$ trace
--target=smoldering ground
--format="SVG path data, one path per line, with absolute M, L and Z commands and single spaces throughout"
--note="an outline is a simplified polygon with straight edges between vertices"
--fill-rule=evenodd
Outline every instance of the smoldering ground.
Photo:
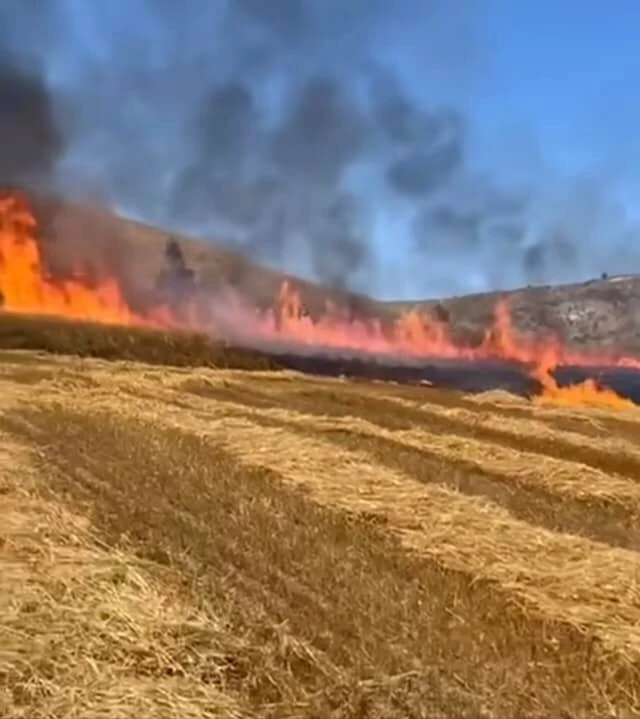
M 74 3 L 69 0 L 32 0 L 0 5 L 4 31 L 0 49 L 0 130 L 7 139 L 0 163 L 1 182 L 47 186 L 70 197 L 88 198 L 150 222 L 211 237 L 240 248 L 251 258 L 312 276 L 327 284 L 378 294 L 444 294 L 469 290 L 467 266 L 479 275 L 480 288 L 507 287 L 527 282 L 568 281 L 595 274 L 631 270 L 640 259 L 632 248 L 639 233 L 596 180 L 564 181 L 556 192 L 533 185 L 514 188 L 474 165 L 470 139 L 473 114 L 445 103 L 416 98 L 395 68 L 393 52 L 401 44 L 423 70 L 426 84 L 439 71 L 456 82 L 472 81 L 489 51 L 480 3 L 467 0 L 458 3 L 368 0 L 219 0 L 148 0 Z M 414 275 L 389 286 L 390 274 L 378 247 L 395 246 L 410 257 Z M 397 236 L 388 236 L 380 215 L 394 218 Z

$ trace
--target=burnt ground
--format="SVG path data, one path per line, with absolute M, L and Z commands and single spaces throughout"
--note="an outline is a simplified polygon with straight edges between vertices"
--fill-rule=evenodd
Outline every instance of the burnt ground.
M 542 392 L 542 384 L 528 373 L 528 368 L 515 362 L 493 360 L 473 361 L 460 359 L 452 360 L 434 359 L 428 362 L 412 363 L 404 361 L 353 355 L 349 357 L 324 355 L 298 354 L 292 351 L 284 352 L 274 352 L 268 353 L 277 363 L 286 368 L 315 375 L 396 382 L 400 384 L 422 385 L 471 393 L 501 390 L 520 396 L 530 398 Z M 557 367 L 552 374 L 558 385 L 564 387 L 577 384 L 589 378 L 596 380 L 598 386 L 611 389 L 621 396 L 640 405 L 640 371 L 635 369 L 592 366 L 576 366 L 566 365 Z

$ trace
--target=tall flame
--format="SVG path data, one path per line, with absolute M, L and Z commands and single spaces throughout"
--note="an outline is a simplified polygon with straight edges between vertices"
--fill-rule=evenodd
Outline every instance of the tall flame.
M 0 294 L 4 308 L 11 311 L 32 314 L 53 315 L 76 319 L 90 319 L 97 322 L 126 325 L 140 324 L 142 320 L 131 311 L 124 299 L 116 278 L 107 278 L 92 287 L 80 277 L 62 280 L 48 278 L 44 269 L 39 246 L 35 238 L 36 221 L 23 198 L 15 195 L 8 195 L 0 198 Z
M 507 304 L 497 304 L 493 323 L 479 347 L 461 347 L 452 340 L 448 326 L 416 310 L 407 311 L 399 316 L 391 328 L 384 328 L 380 321 L 352 321 L 344 318 L 335 308 L 329 307 L 322 318 L 314 320 L 305 315 L 300 296 L 289 283 L 283 282 L 275 309 L 261 314 L 235 297 L 227 297 L 226 315 L 233 317 L 234 329 L 255 338 L 293 344 L 415 358 L 505 359 L 529 364 L 544 388 L 544 397 L 548 400 L 574 404 L 594 401 L 594 396 L 607 405 L 615 406 L 617 395 L 589 381 L 577 387 L 559 388 L 551 376 L 553 369 L 560 364 L 640 367 L 640 362 L 632 358 L 611 356 L 587 356 L 570 351 L 556 339 L 550 338 L 543 342 L 527 340 L 515 333 Z M 48 275 L 42 259 L 36 220 L 26 197 L 15 193 L 0 194 L 0 308 L 16 313 L 48 315 L 111 324 L 196 330 L 216 334 L 221 330 L 216 318 L 220 313 L 198 311 L 198 307 L 186 307 L 177 315 L 159 302 L 142 312 L 132 310 L 117 277 L 106 277 L 91 283 L 79 267 L 70 278 L 61 279 Z

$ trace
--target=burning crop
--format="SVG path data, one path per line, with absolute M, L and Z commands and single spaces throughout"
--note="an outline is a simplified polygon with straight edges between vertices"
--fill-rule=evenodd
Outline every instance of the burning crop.
M 98 323 L 179 331 L 195 331 L 223 340 L 232 340 L 255 346 L 286 347 L 289 352 L 356 355 L 380 362 L 401 360 L 416 363 L 458 360 L 467 363 L 471 372 L 476 363 L 488 361 L 517 364 L 539 382 L 545 399 L 568 404 L 598 404 L 627 406 L 628 402 L 590 378 L 568 387 L 559 387 L 552 373 L 560 366 L 637 368 L 640 363 L 631 357 L 579 353 L 565 346 L 556 338 L 534 340 L 518 335 L 514 328 L 508 306 L 502 302 L 495 307 L 494 320 L 477 346 L 464 346 L 454 343 L 448 323 L 415 310 L 402 313 L 389 325 L 377 319 L 352 319 L 335 306 L 327 306 L 322 317 L 312 318 L 306 314 L 301 297 L 291 284 L 284 282 L 272 308 L 261 312 L 246 298 L 228 288 L 214 295 L 198 286 L 171 302 L 160 296 L 148 298 L 143 307 L 135 306 L 129 301 L 121 279 L 113 275 L 92 277 L 81 267 L 76 267 L 68 276 L 60 277 L 49 272 L 43 256 L 37 219 L 26 196 L 14 191 L 0 195 L 0 299 L 3 310 L 10 313 L 52 316 Z

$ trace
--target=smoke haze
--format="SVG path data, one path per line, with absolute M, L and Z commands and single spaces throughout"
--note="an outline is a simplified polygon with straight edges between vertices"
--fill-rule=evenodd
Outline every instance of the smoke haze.
M 598 175 L 561 179 L 532 171 L 526 182 L 509 181 L 475 162 L 473 103 L 455 102 L 427 89 L 443 75 L 461 97 L 491 63 L 491 45 L 480 2 L 425 0 L 181 0 L 27 0 L 0 4 L 3 38 L 0 42 L 0 181 L 53 189 L 73 197 L 92 199 L 148 222 L 213 238 L 237 247 L 254 259 L 337 286 L 388 296 L 431 296 L 539 282 L 569 281 L 609 272 L 640 271 L 640 232 Z M 397 69 L 393 51 L 400 48 L 413 62 L 425 84 L 418 94 Z

